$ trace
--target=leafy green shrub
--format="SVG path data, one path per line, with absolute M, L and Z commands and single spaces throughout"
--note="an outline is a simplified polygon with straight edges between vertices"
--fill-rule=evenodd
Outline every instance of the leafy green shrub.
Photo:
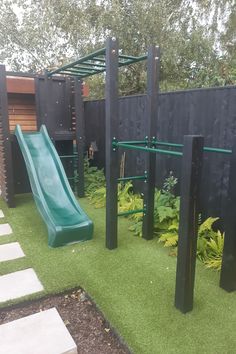
M 161 190 L 155 190 L 154 203 L 154 233 L 159 238 L 159 242 L 163 243 L 164 247 L 170 247 L 172 255 L 177 255 L 180 202 L 180 198 L 174 195 L 174 189 L 178 181 L 171 172 L 169 176 L 165 181 Z M 202 223 L 200 217 L 199 224 L 197 250 L 197 256 L 207 267 L 211 268 L 220 269 L 222 259 L 224 240 L 224 234 L 213 229 L 214 223 L 220 218 L 214 218 L 210 217 Z M 104 172 L 95 167 L 90 167 L 88 159 L 85 162 L 85 180 L 86 194 L 96 208 L 104 207 L 106 202 L 106 193 Z M 134 194 L 132 182 L 118 184 L 118 208 L 119 212 L 125 212 L 143 208 L 143 200 L 140 194 Z M 142 223 L 143 215 L 140 213 L 127 216 L 134 222 L 129 228 L 137 236 L 142 236 Z
M 197 252 L 197 257 L 209 268 L 213 268 L 219 270 L 221 269 L 224 241 L 224 233 L 221 233 L 218 229 L 216 232 L 213 228 L 213 224 L 220 218 L 216 218 L 208 217 L 199 227 L 198 233 Z M 159 241 L 164 243 L 164 247 L 174 247 L 172 254 L 176 253 L 178 242 L 178 224 L 169 226 L 169 232 L 165 232 L 160 236 Z
M 179 216 L 179 209 L 180 201 L 179 197 L 175 197 L 173 193 L 175 186 L 177 183 L 177 179 L 173 176 L 171 171 L 170 174 L 164 182 L 162 191 L 155 189 L 154 202 L 154 232 L 156 236 L 161 237 L 163 232 L 167 232 L 172 228 L 174 229 L 175 225 L 178 224 Z M 136 213 L 135 224 L 131 225 L 130 230 L 133 231 L 136 236 L 142 236 L 142 215 Z
M 198 258 L 204 262 L 207 258 L 208 257 L 207 244 L 210 240 L 212 237 L 214 240 L 215 232 L 212 227 L 215 221 L 216 221 L 220 218 L 216 218 L 208 217 L 204 222 L 199 225 L 198 234 L 197 253 Z
M 199 259 L 204 262 L 207 267 L 212 268 L 219 270 L 221 269 L 222 257 L 223 253 L 224 241 L 224 233 L 222 233 L 218 230 L 216 231 L 212 228 L 213 224 L 220 218 L 212 218 L 210 217 L 199 226 L 198 237 L 198 241 L 197 254 Z
M 86 195 L 97 208 L 99 208 L 105 206 L 105 200 L 106 192 L 104 171 L 103 169 L 99 169 L 96 167 L 91 167 L 89 164 L 89 160 L 87 157 L 84 162 L 84 171 L 85 189 L 85 193 Z

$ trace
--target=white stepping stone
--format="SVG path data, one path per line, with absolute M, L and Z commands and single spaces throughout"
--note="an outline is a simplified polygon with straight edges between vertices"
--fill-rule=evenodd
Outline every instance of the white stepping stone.
M 2 236 L 7 235 L 12 233 L 12 231 L 11 226 L 7 223 L 5 224 L 0 224 L 0 236 Z
M 0 326 L 0 354 L 77 354 L 77 347 L 73 339 L 67 329 L 55 307 L 54 308 L 44 311 L 4 324 Z
M 38 292 L 43 290 L 43 287 L 38 278 L 36 274 L 32 268 L 27 269 L 8 274 L 0 276 L 0 302 L 2 302 L 17 298 L 34 293 Z
M 19 243 L 17 242 L 13 242 L 11 243 L 0 245 L 0 262 L 16 259 L 20 258 L 25 256 L 25 255 Z
M 3 218 L 4 216 L 4 214 L 2 210 L 0 208 L 0 218 Z

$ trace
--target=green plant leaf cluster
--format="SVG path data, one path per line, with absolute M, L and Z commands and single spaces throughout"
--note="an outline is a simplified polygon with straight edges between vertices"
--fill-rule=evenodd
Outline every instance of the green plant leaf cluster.
M 106 196 L 106 192 L 104 170 L 99 168 L 90 166 L 88 157 L 87 159 L 84 159 L 84 171 L 85 191 L 86 195 L 94 205 L 96 208 L 100 208 L 105 206 Z
M 197 254 L 199 259 L 205 263 L 207 267 L 212 268 L 219 270 L 221 269 L 223 251 L 224 243 L 224 233 L 222 233 L 218 230 L 215 231 L 213 228 L 213 224 L 220 218 L 214 218 L 210 217 L 201 224 L 199 228 L 198 235 Z
M 154 233 L 159 238 L 159 242 L 163 243 L 164 247 L 171 247 L 170 255 L 177 255 L 180 203 L 180 197 L 174 195 L 174 190 L 178 180 L 173 176 L 171 172 L 164 182 L 161 190 L 156 189 L 154 199 Z M 207 267 L 219 270 L 221 268 L 224 240 L 224 234 L 213 228 L 214 224 L 219 218 L 208 217 L 203 223 L 199 217 L 198 239 L 197 248 L 197 256 Z M 104 172 L 94 167 L 89 167 L 89 161 L 85 160 L 85 179 L 86 193 L 92 203 L 97 208 L 104 207 L 106 202 L 106 192 Z M 118 208 L 119 212 L 126 212 L 144 208 L 142 195 L 133 193 L 133 186 L 131 181 L 125 184 L 121 183 L 118 184 Z M 133 232 L 135 236 L 142 236 L 142 221 L 143 217 L 142 213 L 126 216 L 133 221 L 129 229 Z
M 209 268 L 213 268 L 219 270 L 221 269 L 223 251 L 224 241 L 224 233 L 221 233 L 218 229 L 216 232 L 213 228 L 213 224 L 220 218 L 216 218 L 208 217 L 199 227 L 198 233 L 197 252 L 197 257 Z M 178 238 L 178 223 L 174 224 L 169 227 L 167 232 L 165 232 L 160 236 L 159 241 L 164 243 L 164 247 L 170 247 L 174 248 L 174 254 L 178 253 L 177 252 Z

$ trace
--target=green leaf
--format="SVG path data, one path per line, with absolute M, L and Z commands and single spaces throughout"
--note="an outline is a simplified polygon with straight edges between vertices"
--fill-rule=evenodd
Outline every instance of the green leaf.
M 207 219 L 201 224 L 199 228 L 198 235 L 201 236 L 207 232 L 210 231 L 212 231 L 212 226 L 215 222 L 216 221 L 220 218 L 219 217 L 213 218 L 214 217 L 210 217 Z
M 174 212 L 173 208 L 164 206 L 160 206 L 158 209 L 158 213 L 160 222 L 161 222 L 169 218 L 173 218 L 175 215 L 175 210 Z
M 178 234 L 174 233 L 167 233 L 169 232 L 162 234 L 159 239 L 159 242 L 164 242 L 164 247 L 173 247 L 177 245 L 178 238 Z

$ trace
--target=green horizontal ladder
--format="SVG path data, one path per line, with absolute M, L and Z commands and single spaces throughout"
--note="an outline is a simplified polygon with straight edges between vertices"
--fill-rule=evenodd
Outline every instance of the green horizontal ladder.
M 103 48 L 79 59 L 69 64 L 63 66 L 53 71 L 47 73 L 48 77 L 57 74 L 73 76 L 77 77 L 81 79 L 87 77 L 97 74 L 102 73 L 106 71 L 106 60 L 105 58 L 106 54 L 106 50 L 107 49 Z M 119 54 L 118 61 L 118 66 L 120 67 L 128 65 L 142 61 L 147 59 L 147 55 L 137 56 L 130 56 L 122 54 Z

